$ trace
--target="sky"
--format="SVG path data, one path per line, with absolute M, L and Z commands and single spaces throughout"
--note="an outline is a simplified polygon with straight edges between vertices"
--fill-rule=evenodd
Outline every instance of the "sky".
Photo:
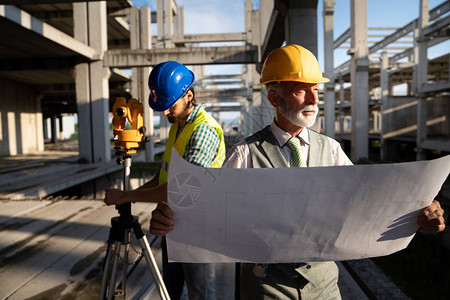
M 176 0 L 179 7 L 183 6 L 185 10 L 185 34 L 204 33 L 245 32 L 245 0 Z M 368 10 L 368 27 L 402 27 L 418 17 L 420 0 L 367 0 Z M 336 39 L 350 27 L 350 0 L 335 0 L 334 25 L 334 39 Z M 319 0 L 317 8 L 318 12 L 318 59 L 322 72 L 324 71 L 323 44 L 323 20 L 322 16 L 323 2 Z M 240 66 L 232 65 L 224 65 L 220 66 L 205 66 L 205 74 L 235 74 L 240 73 Z M 428 50 L 428 57 L 433 58 L 448 53 L 450 48 L 450 40 Z M 334 67 L 338 66 L 350 59 L 347 54 L 347 49 L 334 49 Z M 134 6 L 149 6 L 152 11 L 156 11 L 156 0 L 132 0 Z M 431 9 L 446 1 L 444 0 L 429 0 L 429 8 Z M 389 34 L 395 31 L 377 31 L 369 30 L 368 34 Z M 253 0 L 253 5 L 255 9 L 259 8 L 259 0 Z M 156 36 L 156 23 L 152 27 L 152 34 Z M 368 41 L 377 39 L 369 36 Z M 411 41 L 411 38 L 406 38 L 402 41 Z M 403 50 L 390 50 L 399 52 Z

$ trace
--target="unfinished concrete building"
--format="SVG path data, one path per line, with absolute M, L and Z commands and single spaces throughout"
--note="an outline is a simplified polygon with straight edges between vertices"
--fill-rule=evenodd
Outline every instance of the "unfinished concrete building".
M 388 159 L 396 150 L 397 141 L 407 144 L 414 148 L 418 159 L 425 159 L 427 151 L 449 153 L 449 53 L 432 60 L 427 60 L 427 48 L 448 40 L 449 3 L 445 1 L 430 11 L 427 0 L 421 0 L 419 18 L 368 44 L 367 1 L 351 1 L 351 27 L 337 39 L 333 40 L 333 23 L 334 1 L 327 0 L 318 8 L 318 1 L 281 1 L 261 0 L 256 10 L 251 0 L 245 1 L 245 31 L 220 34 L 184 34 L 184 9 L 173 0 L 157 0 L 157 12 L 152 12 L 149 7 L 135 7 L 128 1 L 83 2 L 79 1 L 1 1 L 0 16 L 2 38 L 0 75 L 4 98 L 1 105 L 1 126 L 0 155 L 13 156 L 44 152 L 44 141 L 47 136 L 55 144 L 63 128 L 62 116 L 69 114 L 77 116 L 79 161 L 95 165 L 108 164 L 112 165 L 93 177 L 115 171 L 111 146 L 110 115 L 112 104 L 118 96 L 133 97 L 145 102 L 148 94 L 147 77 L 153 65 L 166 60 L 175 60 L 193 67 L 197 74 L 198 97 L 201 102 L 206 101 L 210 110 L 215 112 L 232 110 L 240 112 L 240 136 L 246 136 L 268 124 L 273 117 L 273 111 L 265 97 L 265 89 L 258 85 L 261 63 L 270 51 L 286 43 L 298 43 L 318 54 L 317 24 L 318 14 L 323 14 L 324 30 L 324 73 L 332 80 L 323 87 L 321 113 L 315 128 L 342 141 L 354 162 L 370 158 L 369 152 L 379 152 L 381 159 Z M 155 155 L 162 152 L 168 128 L 165 118 L 161 117 L 159 133 L 155 135 L 153 111 L 145 104 L 145 124 L 150 142 L 137 160 L 153 161 Z M 207 77 L 203 76 L 202 66 L 216 64 L 242 64 L 242 74 L 219 74 Z M 343 46 L 347 47 L 351 60 L 339 66 L 334 67 L 333 50 Z M 409 37 L 408 45 L 393 56 L 388 50 L 403 37 Z M 399 97 L 392 94 L 393 86 L 407 83 L 408 95 Z M 221 79 L 227 79 L 226 84 L 237 84 L 234 88 L 220 89 Z M 151 33 L 151 23 L 156 23 L 157 32 Z M 295 28 L 310 28 L 307 34 Z M 54 188 L 39 195 L 51 194 Z M 207 46 L 213 41 L 218 46 Z

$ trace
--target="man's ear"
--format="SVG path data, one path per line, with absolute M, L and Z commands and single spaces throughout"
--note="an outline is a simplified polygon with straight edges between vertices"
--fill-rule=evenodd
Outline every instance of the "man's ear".
M 279 96 L 277 92 L 273 90 L 269 90 L 267 96 L 269 101 L 274 108 L 278 107 L 280 105 L 279 100 Z
M 185 96 L 188 102 L 192 101 L 193 97 L 193 94 L 191 90 L 188 90 Z

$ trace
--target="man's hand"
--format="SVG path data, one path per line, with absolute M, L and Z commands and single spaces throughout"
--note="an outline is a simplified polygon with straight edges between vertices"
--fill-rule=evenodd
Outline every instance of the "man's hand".
M 425 233 L 435 233 L 443 231 L 445 229 L 444 216 L 443 218 L 444 212 L 440 205 L 439 201 L 434 200 L 431 205 L 427 206 L 421 213 L 417 218 L 417 222 L 420 227 L 417 231 Z
M 105 192 L 105 197 L 104 201 L 108 206 L 111 205 L 118 205 L 126 203 L 128 201 L 125 201 L 124 196 L 123 198 L 124 193 L 123 191 L 116 189 L 106 189 Z
M 166 202 L 160 202 L 152 213 L 152 217 L 150 221 L 150 228 L 149 230 L 151 234 L 158 236 L 163 236 L 174 229 L 173 213 Z

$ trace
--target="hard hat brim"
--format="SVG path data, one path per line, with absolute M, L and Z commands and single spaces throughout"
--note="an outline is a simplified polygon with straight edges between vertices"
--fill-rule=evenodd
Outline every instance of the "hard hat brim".
M 258 84 L 260 85 L 264 85 L 269 83 L 290 81 L 306 83 L 315 83 L 317 84 L 322 83 L 326 83 L 330 81 L 330 79 L 326 77 L 322 77 L 321 79 L 311 81 L 305 80 L 288 79 L 284 80 L 270 80 L 262 81 Z

